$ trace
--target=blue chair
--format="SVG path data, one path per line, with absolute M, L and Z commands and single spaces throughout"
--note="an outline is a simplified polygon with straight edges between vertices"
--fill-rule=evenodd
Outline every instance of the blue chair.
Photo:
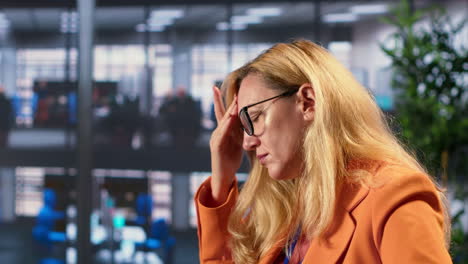
M 153 204 L 152 196 L 146 193 L 141 193 L 137 195 L 136 204 L 136 211 L 137 213 L 136 224 L 145 227 L 145 231 L 148 231 L 149 223 L 151 219 Z
M 164 219 L 158 219 L 154 221 L 151 227 L 151 232 L 149 237 L 146 242 L 146 247 L 151 250 L 162 249 L 163 256 L 162 257 L 164 263 L 168 264 L 172 263 L 172 252 L 176 242 L 175 238 L 171 237 L 169 231 L 169 227 Z
M 135 243 L 136 248 L 142 249 L 145 251 L 158 251 L 159 255 L 160 253 L 164 264 L 169 264 L 173 263 L 173 250 L 176 242 L 175 238 L 170 236 L 169 227 L 164 219 L 158 219 L 152 223 L 150 232 L 145 242 L 141 243 Z
M 57 232 L 53 231 L 54 226 L 56 221 L 65 217 L 64 213 L 56 211 L 54 209 L 56 202 L 56 196 L 54 191 L 50 189 L 45 189 L 43 198 L 44 200 L 44 205 L 41 209 L 37 218 L 36 223 L 32 231 L 33 238 L 38 242 L 39 246 L 41 246 L 41 250 L 45 250 L 46 255 L 50 256 L 53 252 L 53 248 L 54 244 L 58 243 L 62 243 L 66 242 L 66 234 L 62 232 Z M 56 259 L 50 258 L 43 258 L 40 262 L 41 264 L 64 263 L 64 262 Z

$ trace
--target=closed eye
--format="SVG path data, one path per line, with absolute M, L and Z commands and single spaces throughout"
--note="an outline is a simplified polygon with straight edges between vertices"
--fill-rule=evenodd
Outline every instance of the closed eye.
M 256 122 L 261 115 L 263 111 L 257 111 L 251 114 L 251 120 L 252 122 Z

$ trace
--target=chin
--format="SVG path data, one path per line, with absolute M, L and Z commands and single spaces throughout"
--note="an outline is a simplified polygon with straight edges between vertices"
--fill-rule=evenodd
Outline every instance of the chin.
M 285 180 L 295 178 L 291 175 L 289 175 L 289 172 L 283 170 L 278 168 L 271 168 L 267 167 L 268 173 L 271 178 L 278 181 L 281 180 Z
M 300 176 L 302 172 L 298 169 L 301 167 L 299 164 L 295 165 L 291 165 L 297 163 L 287 163 L 290 165 L 288 166 L 281 165 L 277 163 L 271 163 L 264 166 L 267 168 L 269 176 L 274 180 L 288 180 L 296 178 Z
M 271 172 L 270 171 L 269 169 L 269 174 L 270 178 L 274 179 L 272 180 L 278 180 L 276 181 L 280 180 L 284 180 L 283 177 L 280 177 L 282 176 Z

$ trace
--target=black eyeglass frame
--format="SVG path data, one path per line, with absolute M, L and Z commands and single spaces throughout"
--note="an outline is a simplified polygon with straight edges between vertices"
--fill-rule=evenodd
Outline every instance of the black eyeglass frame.
M 297 87 L 296 89 L 290 90 L 273 97 L 245 106 L 239 111 L 239 117 L 241 121 L 242 127 L 243 130 L 250 136 L 254 135 L 254 127 L 252 121 L 248 112 L 248 108 L 258 105 L 277 98 L 290 96 L 296 93 L 299 89 Z M 241 116 L 244 112 L 247 119 L 249 128 L 251 129 L 251 133 L 249 133 L 249 132 L 242 123 L 242 119 Z

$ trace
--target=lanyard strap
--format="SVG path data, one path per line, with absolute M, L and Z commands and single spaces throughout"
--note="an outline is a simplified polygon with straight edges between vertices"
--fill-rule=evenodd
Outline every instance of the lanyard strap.
M 289 264 L 290 258 L 289 260 L 289 255 L 291 258 L 294 251 L 296 244 L 297 244 L 300 233 L 300 230 L 298 230 L 295 235 L 293 239 L 293 241 L 289 247 L 289 248 L 285 257 L 283 264 Z M 301 261 L 298 263 L 302 263 L 302 259 Z

